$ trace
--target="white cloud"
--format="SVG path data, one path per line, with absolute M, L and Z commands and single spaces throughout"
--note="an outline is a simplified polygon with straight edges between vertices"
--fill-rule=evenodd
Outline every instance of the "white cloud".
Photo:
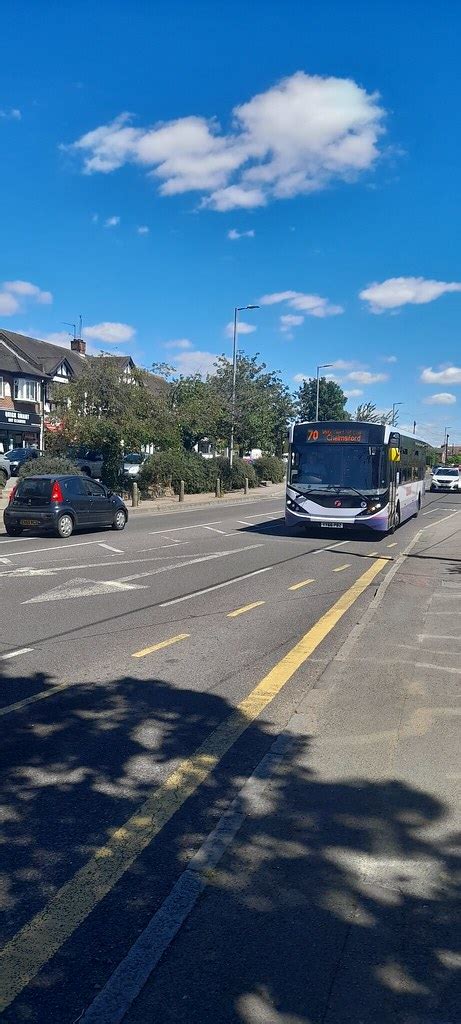
M 349 389 L 351 390 L 346 390 L 344 393 L 348 399 L 353 398 L 359 397 L 363 395 L 363 390 L 359 389 Z
M 271 305 L 281 303 L 285 303 L 292 308 L 312 316 L 320 318 L 342 314 L 345 310 L 339 305 L 331 304 L 327 299 L 317 295 L 298 292 L 290 290 L 290 291 L 271 293 L 263 295 L 258 301 L 261 306 Z
M 344 370 L 351 370 L 355 367 L 361 366 L 355 361 L 347 361 L 340 359 L 334 361 L 331 365 L 333 369 Z
M 181 350 L 192 349 L 193 346 L 191 341 L 185 337 L 181 339 L 174 340 L 164 343 L 163 348 L 171 350 Z
M 302 315 L 290 314 L 280 315 L 280 328 L 281 332 L 289 334 L 293 328 L 301 325 L 304 321 L 304 316 Z
M 457 384 L 461 383 L 461 367 L 449 366 L 435 372 L 431 367 L 424 369 L 421 375 L 421 380 L 423 383 L 434 384 Z
M 433 301 L 446 293 L 455 292 L 461 292 L 461 283 L 455 282 L 450 283 L 416 277 L 399 277 L 388 279 L 380 283 L 375 282 L 359 293 L 359 297 L 369 303 L 369 311 L 375 314 L 380 314 L 387 310 L 398 309 L 407 304 L 424 304 Z
M 105 220 L 104 225 L 105 228 L 109 228 L 118 226 L 120 223 L 120 216 L 111 216 Z
M 20 280 L 8 281 L 4 282 L 2 288 L 4 290 L 20 297 L 30 298 L 40 304 L 51 304 L 53 300 L 52 292 L 47 291 L 43 291 L 37 286 L 29 282 Z
M 347 379 L 355 383 L 366 385 L 376 383 L 387 381 L 389 379 L 389 375 L 384 373 L 374 373 L 367 371 L 353 371 L 347 374 Z
M 246 231 L 240 232 L 235 229 L 230 229 L 227 234 L 227 238 L 231 240 L 238 240 L 244 238 L 255 238 L 255 231 L 251 229 Z
M 382 357 L 382 361 L 386 363 L 391 364 L 397 363 L 398 359 L 395 355 L 388 355 L 390 356 L 386 356 Z
M 137 229 L 137 233 L 140 235 L 145 235 L 149 233 L 150 231 L 149 227 L 146 225 L 139 225 Z
M 293 376 L 293 379 L 294 383 L 298 384 L 302 384 L 305 380 L 309 380 L 312 376 L 312 374 L 302 373 L 298 373 Z
M 377 94 L 368 93 L 351 79 L 311 75 L 299 71 L 232 110 L 231 131 L 224 132 L 216 120 L 193 115 L 145 127 L 134 127 L 131 114 L 123 113 L 111 122 L 89 131 L 66 148 L 82 156 L 85 173 L 109 173 L 129 163 L 141 166 L 159 185 L 160 195 L 170 195 L 196 191 L 203 194 L 202 204 L 219 211 L 264 206 L 270 201 L 315 192 L 336 180 L 351 181 L 373 166 L 379 155 L 378 140 L 383 131 L 384 112 Z
M 22 116 L 21 111 L 17 108 L 11 108 L 7 110 L 3 109 L 0 110 L 0 118 L 7 120 L 21 120 Z
M 107 344 L 112 344 L 117 345 L 131 340 L 135 334 L 135 328 L 128 324 L 117 322 L 101 322 L 101 323 L 90 326 L 84 328 L 83 333 L 85 338 L 90 340 L 101 341 Z
M 217 355 L 206 351 L 192 350 L 182 352 L 174 359 L 175 367 L 180 374 L 186 375 L 198 373 L 204 377 L 209 373 L 214 372 L 214 365 L 217 359 Z
M 52 292 L 47 291 L 43 291 L 37 286 L 29 282 L 21 280 L 14 281 L 5 281 L 0 287 L 0 314 L 6 316 L 14 315 L 21 310 L 28 300 L 40 304 L 51 304 L 53 300 Z
M 457 400 L 455 395 L 451 393 L 447 392 L 440 392 L 442 393 L 437 393 L 430 396 L 424 400 L 425 404 L 434 405 L 450 405 L 455 404 Z
M 247 323 L 244 321 L 239 320 L 237 326 L 238 330 L 238 334 L 247 335 L 252 333 L 256 331 L 257 327 L 255 325 Z M 233 336 L 234 324 L 231 320 L 226 327 L 226 335 L 232 338 Z
M 66 347 L 70 347 L 70 340 L 72 336 L 69 331 L 57 331 L 41 337 L 43 341 L 60 346 Z
M 15 313 L 19 311 L 20 306 L 18 300 L 12 295 L 4 291 L 0 291 L 0 314 L 6 316 L 14 315 Z

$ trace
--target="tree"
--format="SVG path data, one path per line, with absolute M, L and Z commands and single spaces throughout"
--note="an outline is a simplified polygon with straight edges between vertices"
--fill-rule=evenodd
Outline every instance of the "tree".
M 354 419 L 358 421 L 368 422 L 380 424 L 392 424 L 393 414 L 392 410 L 386 413 L 378 411 L 375 404 L 369 402 L 358 405 Z
M 235 425 L 235 444 L 241 455 L 255 446 L 269 453 L 282 454 L 289 419 L 293 414 L 293 402 L 288 389 L 277 372 L 266 370 L 266 363 L 258 363 L 258 354 L 250 357 L 240 350 L 237 354 L 236 375 Z M 221 438 L 225 443 L 229 443 L 232 414 L 232 385 L 233 369 L 232 362 L 223 355 L 218 358 L 216 365 L 216 372 L 207 378 L 207 382 L 219 407 L 218 430 Z
M 351 416 L 345 408 L 347 397 L 339 385 L 334 381 L 321 377 L 319 381 L 319 420 L 350 420 Z M 298 414 L 301 420 L 316 420 L 316 405 L 317 383 L 316 377 L 304 381 L 295 395 Z
M 170 399 L 173 411 L 179 427 L 183 447 L 187 450 L 192 450 L 197 443 L 205 437 L 214 442 L 218 439 L 219 431 L 218 427 L 220 414 L 220 405 L 217 394 L 211 385 L 209 379 L 205 380 L 198 373 L 188 376 L 181 376 L 172 382 L 170 386 Z
M 64 451 L 69 444 L 83 445 L 100 450 L 104 458 L 104 481 L 113 485 L 116 481 L 120 466 L 122 446 L 129 450 L 153 442 L 158 449 L 179 447 L 179 431 L 168 402 L 168 387 L 144 371 L 132 367 L 127 374 L 121 370 L 120 361 L 112 356 L 88 357 L 82 376 L 54 394 L 54 401 L 61 404 L 62 430 L 50 437 L 47 447 L 55 452 Z

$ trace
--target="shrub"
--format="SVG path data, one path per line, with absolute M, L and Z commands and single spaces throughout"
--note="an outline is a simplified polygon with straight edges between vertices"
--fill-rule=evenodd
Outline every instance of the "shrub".
M 221 457 L 213 461 L 215 474 L 220 477 L 222 489 L 226 491 L 243 488 L 245 484 L 245 478 L 247 478 L 251 488 L 257 486 L 257 478 L 252 464 L 241 459 L 234 457 L 232 469 L 227 458 Z M 213 469 L 210 463 L 210 471 Z
M 162 452 L 158 452 L 149 457 L 143 465 L 138 478 L 141 493 L 145 494 L 154 487 L 161 489 L 168 486 L 172 486 L 175 492 L 179 494 L 180 480 L 184 481 L 186 494 L 206 492 L 210 486 L 210 478 L 207 461 L 196 453 L 176 450 Z
M 253 467 L 257 477 L 258 481 L 268 480 L 274 483 L 282 483 L 285 477 L 285 466 L 282 460 L 274 456 L 265 455 L 253 462 Z
M 71 460 L 63 456 L 57 456 L 47 453 L 35 459 L 32 459 L 24 463 L 21 467 L 18 475 L 21 477 L 33 475 L 32 476 L 44 474 L 54 474 L 58 475 L 65 474 L 82 475 L 80 470 L 73 464 Z

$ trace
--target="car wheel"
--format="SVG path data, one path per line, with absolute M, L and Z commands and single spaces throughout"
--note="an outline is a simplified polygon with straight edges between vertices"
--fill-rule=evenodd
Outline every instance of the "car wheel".
M 59 537 L 66 539 L 70 537 L 73 531 L 74 525 L 72 517 L 68 513 L 63 513 L 59 518 L 57 524 L 56 530 Z
M 430 491 L 433 492 L 435 491 L 435 487 L 431 485 L 430 487 Z
M 0 472 L 0 489 L 2 489 L 6 484 L 8 477 L 7 479 L 7 475 L 2 469 Z
M 5 524 L 5 528 L 7 535 L 13 537 L 22 535 L 23 529 L 20 525 L 16 524 Z
M 127 516 L 123 509 L 120 509 L 116 512 L 112 527 L 115 531 L 121 531 L 125 528 L 127 520 Z

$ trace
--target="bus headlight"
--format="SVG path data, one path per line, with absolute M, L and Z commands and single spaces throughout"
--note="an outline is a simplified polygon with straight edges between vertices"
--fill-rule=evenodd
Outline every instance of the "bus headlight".
M 294 501 L 293 500 L 288 498 L 286 502 L 286 507 L 287 505 L 288 510 L 300 513 L 302 513 L 306 511 Z
M 369 505 L 367 510 L 365 511 L 369 514 L 373 514 L 380 510 L 383 506 L 381 502 L 377 501 L 370 505 Z

